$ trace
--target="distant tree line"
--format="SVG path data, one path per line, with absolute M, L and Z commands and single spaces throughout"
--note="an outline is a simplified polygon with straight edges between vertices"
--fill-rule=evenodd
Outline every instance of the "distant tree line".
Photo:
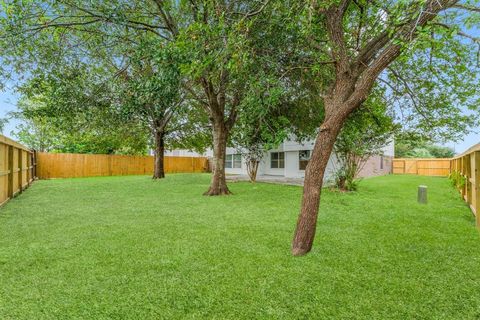
M 452 148 L 438 145 L 430 141 L 423 139 L 420 137 L 404 135 L 399 135 L 395 140 L 395 157 L 400 158 L 450 158 L 454 156 L 455 152 Z

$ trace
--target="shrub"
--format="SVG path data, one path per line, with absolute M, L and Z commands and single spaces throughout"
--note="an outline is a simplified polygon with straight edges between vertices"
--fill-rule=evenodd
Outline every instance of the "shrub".
M 459 189 L 463 188 L 466 184 L 467 180 L 465 176 L 463 176 L 460 172 L 456 171 L 454 171 L 449 175 L 449 179 L 452 185 L 453 186 Z

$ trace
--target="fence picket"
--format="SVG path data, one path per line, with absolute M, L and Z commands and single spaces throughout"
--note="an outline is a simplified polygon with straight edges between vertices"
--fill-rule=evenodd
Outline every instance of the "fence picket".
M 415 175 L 436 176 L 448 176 L 450 172 L 450 163 L 451 159 L 447 159 L 443 158 L 439 159 L 433 158 L 428 158 L 424 159 L 420 158 L 395 158 L 393 161 L 393 174 L 411 174 Z
M 150 156 L 99 155 L 97 154 L 66 154 L 58 153 L 54 154 L 37 152 L 38 162 L 38 176 L 40 179 L 61 178 L 81 177 L 104 176 L 127 175 L 136 175 L 153 174 L 154 164 L 154 157 Z M 166 173 L 195 173 L 206 172 L 208 169 L 208 159 L 204 157 L 175 157 L 165 156 L 164 168 Z
M 34 156 L 34 152 L 22 145 L 0 134 L 0 205 L 2 205 L 18 193 L 20 193 L 29 186 L 34 179 L 35 165 Z

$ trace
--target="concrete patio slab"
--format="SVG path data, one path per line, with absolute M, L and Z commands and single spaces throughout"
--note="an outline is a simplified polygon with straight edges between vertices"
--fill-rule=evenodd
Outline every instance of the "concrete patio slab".
M 281 176 L 267 175 L 261 175 L 257 176 L 257 182 L 270 183 L 277 184 L 290 185 L 303 186 L 304 182 L 304 178 L 289 178 Z M 227 181 L 235 182 L 244 181 L 248 181 L 250 180 L 248 176 L 249 175 L 227 175 L 226 177 Z

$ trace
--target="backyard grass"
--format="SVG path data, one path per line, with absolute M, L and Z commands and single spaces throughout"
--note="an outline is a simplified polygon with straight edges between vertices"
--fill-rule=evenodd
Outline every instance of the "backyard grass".
M 290 243 L 299 207 L 301 188 L 269 184 L 231 183 L 232 197 L 206 197 L 201 195 L 209 183 L 209 175 L 177 175 L 155 182 L 144 176 L 90 178 L 38 181 L 29 190 L 0 209 L 0 319 L 147 319 L 151 318 L 190 319 L 478 319 L 480 315 L 480 238 L 470 211 L 445 178 L 394 176 L 364 179 L 357 193 L 345 194 L 326 191 L 323 196 L 314 249 L 305 257 L 295 258 L 290 255 Z M 429 204 L 421 206 L 415 202 L 418 184 L 428 185 Z

